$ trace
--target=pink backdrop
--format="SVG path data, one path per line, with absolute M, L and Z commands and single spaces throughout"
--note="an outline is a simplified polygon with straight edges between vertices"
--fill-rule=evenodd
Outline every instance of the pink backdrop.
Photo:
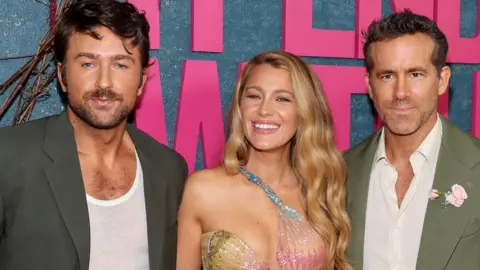
M 174 149 L 180 152 L 187 160 L 190 171 L 194 170 L 198 137 L 202 140 L 204 163 L 205 167 L 215 166 L 220 162 L 225 139 L 217 65 L 215 61 L 185 60 L 183 64 L 182 82 L 179 97 L 174 144 Z M 301 56 L 347 58 L 363 58 L 360 30 L 365 29 L 372 20 L 379 18 L 381 11 L 381 0 L 356 0 L 356 31 L 316 29 L 312 28 L 312 0 L 283 0 L 283 14 L 282 49 Z M 409 8 L 413 11 L 435 19 L 448 38 L 450 47 L 448 58 L 449 63 L 461 63 L 476 64 L 480 63 L 480 39 L 478 34 L 472 38 L 460 38 L 460 0 L 391 0 L 393 10 Z M 357 93 L 366 93 L 364 82 L 364 68 L 348 66 L 323 66 L 317 65 L 313 67 L 322 81 L 333 112 L 337 142 L 340 149 L 345 150 L 350 146 L 350 95 Z M 223 0 L 191 0 L 192 31 L 191 35 L 192 51 L 213 52 L 221 53 L 223 49 Z M 136 125 L 162 143 L 167 143 L 167 136 L 160 78 L 161 68 L 156 60 L 154 65 L 149 69 L 149 77 L 142 101 L 136 113 Z M 129 0 L 141 10 L 147 10 L 147 17 L 151 25 L 150 37 L 153 49 L 160 49 L 160 16 L 158 0 Z M 480 74 L 476 71 L 473 77 L 474 83 L 472 106 L 472 133 L 476 136 L 480 135 Z M 440 112 L 448 117 L 448 94 L 444 94 L 439 101 Z M 346 81 L 345 74 L 350 78 Z

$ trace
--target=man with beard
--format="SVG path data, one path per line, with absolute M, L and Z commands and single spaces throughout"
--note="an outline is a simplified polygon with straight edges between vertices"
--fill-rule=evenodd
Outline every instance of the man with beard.
M 480 181 L 480 141 L 459 129 L 452 123 L 437 112 L 438 97 L 447 90 L 451 72 L 446 63 L 449 42 L 433 20 L 407 10 L 387 16 L 371 24 L 365 34 L 364 51 L 367 71 L 365 79 L 376 110 L 384 123 L 383 127 L 371 137 L 345 153 L 348 170 L 348 211 L 351 218 L 352 236 L 347 252 L 355 270 L 375 270 L 379 269 L 418 270 L 444 269 L 451 270 L 469 270 L 480 269 Z
M 112 0 L 84 0 L 74 2 L 59 19 L 55 32 L 55 52 L 58 62 L 58 79 L 68 102 L 65 113 L 58 115 L 0 130 L 0 269 L 63 269 L 101 270 L 106 269 L 175 269 L 176 253 L 176 216 L 187 173 L 186 161 L 178 154 L 126 122 L 144 88 L 149 57 L 149 26 L 144 15 L 139 13 L 133 5 Z

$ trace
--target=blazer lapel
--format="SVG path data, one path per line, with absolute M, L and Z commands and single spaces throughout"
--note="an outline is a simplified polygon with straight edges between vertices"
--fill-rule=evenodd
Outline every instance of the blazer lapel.
M 347 249 L 348 258 L 352 263 L 355 269 L 362 269 L 363 263 L 364 236 L 365 230 L 366 211 L 371 170 L 381 131 L 378 131 L 367 143 L 364 148 L 357 153 L 350 155 L 350 153 L 346 153 L 346 157 L 348 168 L 348 173 L 347 188 L 348 192 L 347 201 L 347 207 L 352 226 L 351 239 L 350 243 Z
M 460 208 L 452 206 L 442 208 L 441 204 L 445 201 L 445 197 L 441 196 L 435 200 L 429 202 L 425 218 L 417 263 L 417 269 L 444 269 L 460 238 L 466 225 L 469 220 L 473 205 L 469 204 L 468 198 Z M 443 128 L 442 142 L 441 146 L 433 185 L 433 189 L 437 189 L 445 192 L 450 190 L 453 184 L 458 184 L 463 185 L 468 194 L 468 187 L 471 174 L 471 168 L 479 162 L 480 153 L 475 146 L 470 143 L 470 138 L 459 130 L 445 119 L 441 116 Z
M 51 159 L 51 164 L 43 169 L 50 185 L 59 210 L 77 251 L 81 270 L 88 270 L 89 266 L 90 246 L 90 230 L 87 205 L 85 192 L 76 145 L 72 128 L 65 112 L 60 115 L 53 117 L 48 121 L 44 145 L 44 150 Z
M 142 145 L 143 140 L 139 133 L 133 126 L 129 125 L 127 129 L 135 145 L 142 167 L 144 178 L 144 183 L 145 205 L 147 220 L 147 226 L 149 254 L 150 269 L 155 270 L 160 269 L 163 251 L 163 239 L 164 235 L 167 209 L 169 204 L 166 198 L 168 197 L 166 183 L 162 179 L 163 175 L 161 173 L 169 170 L 163 166 L 165 166 L 155 155 L 149 154 L 149 150 L 147 146 Z

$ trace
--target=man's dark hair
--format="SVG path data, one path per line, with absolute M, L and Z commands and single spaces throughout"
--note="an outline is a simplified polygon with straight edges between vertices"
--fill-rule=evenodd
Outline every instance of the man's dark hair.
M 375 42 L 390 40 L 407 35 L 411 35 L 419 33 L 424 34 L 431 38 L 434 43 L 434 49 L 431 58 L 432 63 L 436 68 L 439 73 L 446 64 L 446 60 L 448 51 L 448 42 L 443 32 L 438 27 L 434 21 L 425 16 L 416 14 L 407 9 L 403 10 L 405 11 L 391 14 L 379 20 L 373 21 L 369 26 L 366 32 L 362 31 L 362 36 L 364 41 L 363 50 L 365 58 L 365 64 L 368 72 L 370 72 L 373 67 L 373 65 L 370 53 L 370 47 Z
M 77 0 L 68 6 L 59 19 L 56 25 L 54 37 L 55 56 L 57 61 L 63 63 L 65 58 L 68 47 L 68 41 L 72 33 L 76 32 L 88 34 L 97 39 L 101 38 L 94 30 L 95 27 L 103 26 L 109 29 L 119 37 L 124 43 L 125 49 L 129 52 L 125 43 L 129 40 L 133 46 L 139 46 L 142 68 L 148 67 L 150 45 L 149 36 L 149 25 L 144 14 L 139 12 L 134 5 L 113 0 Z

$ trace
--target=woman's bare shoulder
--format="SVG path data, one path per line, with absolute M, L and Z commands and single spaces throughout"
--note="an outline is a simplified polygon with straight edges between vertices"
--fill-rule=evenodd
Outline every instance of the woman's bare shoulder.
M 230 177 L 222 166 L 206 169 L 204 169 L 196 171 L 189 176 L 186 183 L 190 182 L 196 185 L 203 185 L 201 186 L 210 185 L 215 185 L 215 186 L 220 182 Z
M 188 178 L 186 182 L 185 190 L 185 194 L 190 194 L 203 199 L 207 199 L 213 195 L 218 194 L 223 190 L 228 189 L 232 184 L 232 180 L 235 176 L 228 175 L 224 167 L 220 166 L 215 168 L 203 169 L 195 172 L 191 174 Z

